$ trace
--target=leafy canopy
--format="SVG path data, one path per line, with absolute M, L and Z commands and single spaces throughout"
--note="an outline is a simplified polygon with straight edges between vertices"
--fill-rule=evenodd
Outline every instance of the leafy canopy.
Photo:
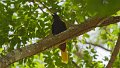
M 118 0 L 71 0 L 36 0 L 36 2 L 33 2 L 33 0 L 1 0 L 0 3 L 0 54 L 1 52 L 0 56 L 4 56 L 5 55 L 14 49 L 23 47 L 29 44 L 31 44 L 37 42 L 38 39 L 42 39 L 51 34 L 51 31 L 52 17 L 50 13 L 58 12 L 60 17 L 67 23 L 65 24 L 79 24 L 89 18 L 91 18 L 95 16 L 101 17 L 105 17 L 113 15 L 119 15 L 120 6 L 120 1 Z M 58 67 L 63 68 L 75 68 L 76 66 L 73 62 L 73 61 L 77 62 L 75 63 L 82 68 L 85 67 L 93 68 L 97 68 L 95 67 L 101 68 L 105 66 L 101 60 L 97 61 L 95 61 L 97 58 L 98 54 L 91 45 L 86 47 L 85 49 L 82 49 L 82 57 L 80 51 L 78 44 L 79 43 L 85 44 L 86 40 L 92 41 L 89 39 L 94 36 L 87 33 L 85 35 L 84 33 L 81 39 L 76 38 L 72 40 L 68 41 L 67 46 L 68 44 L 69 58 L 69 63 L 67 64 L 65 64 L 61 62 L 61 58 L 59 56 L 59 49 L 55 48 L 48 50 L 47 50 L 42 53 L 23 59 L 11 65 L 11 67 L 15 68 L 16 67 L 27 68 L 31 67 L 40 68 L 48 67 L 49 68 L 54 67 L 54 68 Z M 119 32 L 119 24 L 115 24 L 111 25 L 103 27 L 99 27 L 97 32 L 98 36 L 96 36 L 95 41 L 92 43 L 99 44 L 107 44 L 107 48 L 108 46 L 111 50 L 113 48 L 117 39 L 117 36 Z M 114 67 L 119 67 L 119 62 L 120 64 L 119 58 L 115 61 Z M 106 59 L 103 61 L 108 61 L 108 57 L 102 58 Z M 43 10 L 44 12 L 41 11 L 40 6 Z M 79 55 L 75 54 L 78 53 L 81 55 Z M 39 3 L 40 7 L 38 6 Z M 118 13 L 115 12 L 119 11 Z M 118 58 L 120 55 L 119 53 Z M 49 9 L 49 10 L 47 9 L 48 7 Z

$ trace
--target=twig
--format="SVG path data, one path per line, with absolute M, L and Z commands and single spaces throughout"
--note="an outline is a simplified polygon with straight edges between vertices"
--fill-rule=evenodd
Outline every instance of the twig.
M 106 48 L 101 45 L 95 44 L 88 42 L 85 43 L 88 44 L 99 47 L 107 51 L 112 51 Z
M 73 60 L 72 63 L 77 67 L 75 68 L 80 68 Z
M 51 13 L 49 14 L 53 14 L 51 10 L 43 3 L 40 1 L 39 0 L 40 4 L 41 4 Z
M 119 52 L 120 48 L 120 34 L 119 34 L 117 42 L 113 52 L 109 61 L 106 67 L 107 68 L 111 68 Z
M 45 13 L 42 8 L 38 5 L 38 6 L 43 13 Z
M 35 2 L 37 1 L 33 0 L 32 2 L 37 4 L 41 11 L 44 13 L 45 13 L 42 8 L 43 7 L 40 7 L 38 3 Z

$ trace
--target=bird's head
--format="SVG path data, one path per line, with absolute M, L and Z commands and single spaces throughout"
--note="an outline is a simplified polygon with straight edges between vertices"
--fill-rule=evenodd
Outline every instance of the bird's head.
M 60 17 L 56 14 L 58 13 L 54 13 L 52 15 L 54 20 L 55 19 L 59 19 Z

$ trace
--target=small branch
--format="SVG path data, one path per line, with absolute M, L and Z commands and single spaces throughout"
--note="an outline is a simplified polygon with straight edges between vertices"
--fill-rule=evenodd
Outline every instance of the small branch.
M 99 47 L 107 51 L 112 51 L 106 48 L 101 45 L 95 44 L 88 42 L 85 43 L 88 44 Z
M 80 68 L 73 60 L 72 63 L 77 67 L 75 68 Z
M 39 6 L 39 3 L 38 6 L 43 13 L 45 13 L 42 8 L 42 7 Z
M 33 0 L 32 2 L 37 4 L 39 8 L 43 13 L 45 13 L 42 8 L 43 7 L 40 7 L 38 3 L 35 2 L 37 1 Z
M 45 4 L 40 1 L 39 0 L 40 4 L 41 4 L 51 13 L 49 14 L 53 14 L 53 13 Z
M 112 66 L 115 60 L 116 59 L 120 49 L 120 35 L 119 33 L 118 39 L 113 52 L 109 61 L 106 67 L 107 68 L 112 68 Z

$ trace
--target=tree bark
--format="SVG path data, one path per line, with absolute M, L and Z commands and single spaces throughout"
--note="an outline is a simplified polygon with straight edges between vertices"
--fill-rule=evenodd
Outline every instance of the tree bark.
M 117 57 L 118 54 L 120 50 L 120 35 L 119 33 L 118 39 L 113 52 L 112 53 L 111 57 L 106 67 L 107 68 L 112 68 L 112 66 L 114 62 Z

